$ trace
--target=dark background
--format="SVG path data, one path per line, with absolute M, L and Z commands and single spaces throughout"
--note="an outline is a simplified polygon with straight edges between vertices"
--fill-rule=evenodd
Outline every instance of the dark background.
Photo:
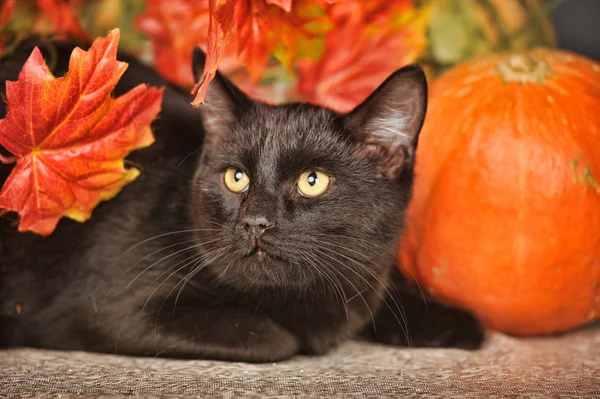
M 557 36 L 558 44 L 560 48 L 568 49 L 600 61 L 600 0 L 563 0 L 562 3 L 555 8 L 552 14 L 552 20 L 554 24 Z

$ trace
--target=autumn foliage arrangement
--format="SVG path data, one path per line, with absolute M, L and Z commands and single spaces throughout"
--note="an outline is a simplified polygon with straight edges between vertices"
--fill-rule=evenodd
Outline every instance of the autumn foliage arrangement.
M 367 97 L 391 72 L 408 63 L 417 62 L 424 66 L 432 84 L 431 103 L 417 154 L 415 197 L 411 205 L 399 256 L 405 273 L 443 299 L 472 309 L 491 327 L 512 333 L 529 334 L 561 331 L 594 319 L 600 311 L 598 253 L 593 247 L 600 239 L 595 216 L 600 192 L 594 176 L 600 171 L 591 151 L 598 132 L 588 128 L 600 111 L 597 84 L 586 92 L 580 82 L 600 81 L 597 65 L 555 52 L 527 52 L 531 47 L 555 45 L 544 2 L 537 0 L 212 0 L 0 0 L 0 61 L 30 37 L 74 40 L 89 50 L 74 50 L 66 77 L 53 77 L 51 55 L 46 61 L 35 49 L 15 82 L 6 83 L 7 116 L 0 121 L 0 162 L 15 165 L 0 192 L 0 212 L 13 211 L 20 215 L 18 230 L 50 235 L 62 216 L 85 222 L 98 202 L 111 199 L 141 172 L 124 161 L 130 151 L 153 144 L 150 124 L 160 111 L 162 89 L 140 86 L 116 99 L 110 93 L 127 65 L 116 60 L 117 46 L 152 66 L 168 80 L 193 92 L 198 107 L 217 68 L 252 96 L 268 102 L 307 101 L 346 112 Z M 506 80 L 499 71 L 521 71 L 518 60 L 539 60 L 547 72 L 539 81 Z M 204 74 L 197 83 L 191 72 L 191 53 L 196 45 L 208 52 Z M 574 223 L 560 208 L 570 208 L 581 221 L 579 229 L 563 229 Z M 565 250 L 550 251 L 550 239 L 572 243 Z M 575 95 L 582 99 L 575 108 L 557 104 Z M 563 118 L 550 124 L 550 112 L 564 110 Z M 551 102 L 545 94 L 550 89 L 556 92 Z M 495 233 L 489 223 L 503 227 Z M 503 223 L 507 211 L 512 223 Z M 525 134 L 524 125 L 535 126 Z
M 0 29 L 7 51 L 32 34 L 48 38 L 72 38 L 85 45 L 117 26 L 121 33 L 120 48 L 136 55 L 151 64 L 170 81 L 192 88 L 195 84 L 190 68 L 192 48 L 199 46 L 208 52 L 206 82 L 217 66 L 245 90 L 256 97 L 270 102 L 309 101 L 340 110 L 350 109 L 363 99 L 389 74 L 405 64 L 417 61 L 426 66 L 432 77 L 451 66 L 477 55 L 504 50 L 517 50 L 539 45 L 554 45 L 553 33 L 541 1 L 496 0 L 238 0 L 1 0 Z
M 151 143 L 148 126 L 159 110 L 155 107 L 128 126 L 117 125 L 132 103 L 144 108 L 142 88 L 123 100 L 110 98 L 110 93 L 126 66 L 114 60 L 117 46 L 153 65 L 167 79 L 196 92 L 195 106 L 201 104 L 207 87 L 218 68 L 250 94 L 267 102 L 308 101 L 346 112 L 367 97 L 391 72 L 408 63 L 418 61 L 425 65 L 432 77 L 448 67 L 472 56 L 503 49 L 518 49 L 540 44 L 553 44 L 553 37 L 549 25 L 536 1 L 523 5 L 518 1 L 447 0 L 443 1 L 274 0 L 1 0 L 0 5 L 0 60 L 31 36 L 39 36 L 43 41 L 69 39 L 88 47 L 93 39 L 117 27 L 106 39 L 99 39 L 88 53 L 76 50 L 69 75 L 59 79 L 52 77 L 39 52 L 35 52 L 22 71 L 18 82 L 7 84 L 8 115 L 1 123 L 0 144 L 11 154 L 0 155 L 3 162 L 16 162 L 16 167 L 0 193 L 0 208 L 18 213 L 21 218 L 18 230 L 50 235 L 62 215 L 84 222 L 99 201 L 109 199 L 137 175 L 134 169 L 126 169 L 122 161 L 129 151 Z M 194 82 L 190 66 L 192 49 L 198 45 L 207 52 L 207 66 L 199 82 Z M 86 90 L 100 89 L 93 103 L 81 103 Z M 156 105 L 160 102 L 155 89 L 145 89 Z M 22 123 L 35 134 L 24 136 L 17 127 Z M 91 79 L 85 87 L 75 87 L 82 79 Z M 37 90 L 37 96 L 20 95 L 28 90 Z M 84 76 L 71 68 L 84 65 Z M 445 39 L 449 31 L 456 35 L 452 41 Z M 111 51 L 98 52 L 106 46 Z M 64 168 L 67 174 L 55 173 Z

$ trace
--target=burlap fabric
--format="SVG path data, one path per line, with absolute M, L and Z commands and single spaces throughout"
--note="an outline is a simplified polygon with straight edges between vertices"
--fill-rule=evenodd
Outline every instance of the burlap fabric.
M 361 342 L 349 342 L 324 357 L 300 357 L 284 362 L 258 365 L 212 361 L 186 361 L 27 349 L 17 349 L 0 352 L 0 397 L 24 397 L 72 396 L 91 397 L 136 395 L 146 397 L 182 397 L 190 395 L 204 397 L 348 397 L 398 398 L 437 397 L 600 397 L 600 328 L 594 327 L 559 337 L 518 339 L 491 332 L 484 349 L 473 352 L 445 349 L 412 349 L 388 347 Z

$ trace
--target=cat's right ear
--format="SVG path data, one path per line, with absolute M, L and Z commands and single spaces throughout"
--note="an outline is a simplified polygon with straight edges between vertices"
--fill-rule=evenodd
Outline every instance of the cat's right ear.
M 250 105 L 252 100 L 217 70 L 216 76 L 208 85 L 204 103 L 199 108 L 202 114 L 206 133 L 214 138 L 219 136 L 230 130 L 231 125 L 237 115 Z M 199 80 L 203 73 L 206 60 L 206 54 L 200 48 L 196 47 L 193 51 L 192 58 L 192 65 L 194 77 L 196 82 Z
M 393 73 L 365 100 L 346 116 L 347 127 L 361 138 L 365 145 L 366 151 L 378 157 L 380 165 L 380 173 L 390 179 L 397 177 L 404 168 L 413 164 L 419 133 L 423 124 L 427 106 L 427 82 L 424 72 L 419 66 L 410 65 L 402 68 Z

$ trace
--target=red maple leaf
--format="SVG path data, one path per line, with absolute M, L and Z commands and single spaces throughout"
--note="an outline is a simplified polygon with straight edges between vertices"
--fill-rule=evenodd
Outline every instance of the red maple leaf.
M 296 94 L 305 100 L 341 111 L 348 111 L 360 103 L 386 78 L 396 69 L 416 60 L 425 47 L 425 14 L 418 14 L 414 8 L 412 0 L 394 1 L 382 0 L 366 2 L 355 0 L 339 1 L 329 6 L 327 12 L 335 22 L 335 28 L 326 36 L 324 56 L 319 60 L 303 60 L 299 62 Z
M 0 145 L 13 154 L 16 164 L 0 192 L 0 209 L 17 212 L 20 216 L 19 231 L 31 231 L 44 235 L 51 234 L 63 215 L 82 222 L 89 218 L 93 209 L 100 201 L 112 198 L 127 184 L 139 175 L 138 169 L 125 169 L 123 158 L 133 150 L 150 145 L 155 141 L 149 125 L 160 110 L 163 90 L 140 85 L 118 98 L 112 99 L 110 94 L 128 65 L 115 59 L 120 32 L 116 28 L 105 38 L 98 38 L 87 52 L 77 48 L 72 53 L 68 72 L 63 78 L 55 78 L 48 69 L 39 50 L 35 49 L 21 70 L 18 81 L 6 83 L 8 112 L 5 119 L 0 120 Z M 12 161 L 4 157 L 0 161 Z
M 224 4 L 219 6 L 219 0 L 209 0 L 209 28 L 207 56 L 204 67 L 203 73 L 193 90 L 196 96 L 192 104 L 197 106 L 203 103 L 208 87 L 209 83 L 214 77 L 221 61 L 224 56 L 227 45 L 231 39 L 231 34 L 233 23 L 234 8 L 237 0 L 225 0 Z
M 12 14 L 14 7 L 16 4 L 16 0 L 4 0 L 6 1 L 2 1 L 0 9 L 0 28 L 3 28 L 9 20 Z
M 292 7 L 292 0 L 266 0 L 266 3 L 276 5 L 283 9 L 284 11 L 289 12 L 291 11 Z
M 263 71 L 266 66 L 271 51 L 275 46 L 278 39 L 275 34 L 279 22 L 269 14 L 278 14 L 282 10 L 277 7 L 270 7 L 262 0 L 242 0 L 238 2 L 235 17 L 236 35 L 239 39 L 238 46 L 238 52 L 244 64 L 248 68 L 251 78 L 256 82 L 261 76 Z
M 191 57 L 194 46 L 198 46 L 206 51 L 208 46 L 209 24 L 209 1 L 187 0 L 147 0 L 145 12 L 137 18 L 135 22 L 139 30 L 151 39 L 152 52 L 154 57 L 154 64 L 159 73 L 172 82 L 187 86 L 193 86 L 194 80 L 191 65 Z M 231 46 L 224 55 L 221 61 L 220 69 L 227 72 L 238 66 L 235 47 Z
M 72 35 L 86 43 L 90 41 L 90 38 L 82 27 L 80 22 L 74 9 L 83 0 L 37 0 L 37 5 L 44 16 L 45 16 L 49 19 L 52 25 L 52 29 L 55 33 Z
M 0 3 L 0 31 L 2 31 L 10 19 L 12 15 L 13 10 L 17 0 L 7 0 Z M 4 50 L 5 43 L 6 37 L 2 34 L 0 34 L 0 55 Z

